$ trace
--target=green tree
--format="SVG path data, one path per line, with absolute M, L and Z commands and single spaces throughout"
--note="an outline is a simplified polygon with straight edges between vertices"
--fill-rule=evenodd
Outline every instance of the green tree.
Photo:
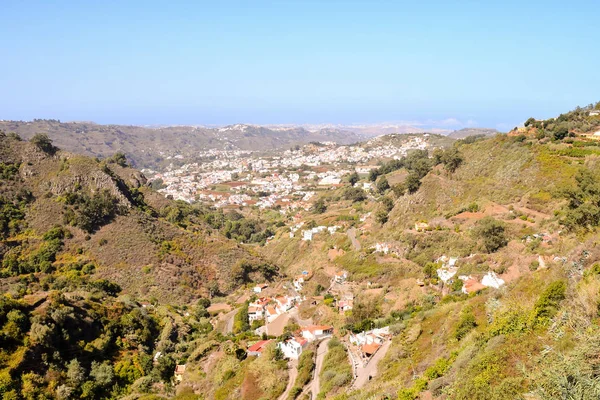
M 386 192 L 390 187 L 389 183 L 386 177 L 384 176 L 382 176 L 377 182 L 376 187 L 379 193 L 382 194 Z
M 175 361 L 171 355 L 164 355 L 159 357 L 156 366 L 155 364 L 155 369 L 156 373 L 160 379 L 164 382 L 170 382 L 173 376 L 175 369 L 176 365 Z
M 116 153 L 113 156 L 108 159 L 108 162 L 117 164 L 118 165 L 122 167 L 129 167 L 129 165 L 126 156 L 123 152 L 120 151 Z
M 380 174 L 380 173 L 379 169 L 374 168 L 369 171 L 369 175 L 368 177 L 370 182 L 375 182 Z
M 107 362 L 101 363 L 94 361 L 91 365 L 90 375 L 94 380 L 97 385 L 101 387 L 108 387 L 112 382 L 114 378 L 113 367 Z
M 412 194 L 416 192 L 419 188 L 421 184 L 421 181 L 418 175 L 413 173 L 411 173 L 406 177 L 404 185 L 409 194 Z
M 386 211 L 389 212 L 394 208 L 394 201 L 389 197 L 383 197 L 381 200 L 381 204 Z
M 384 209 L 380 209 L 376 212 L 375 217 L 376 222 L 377 222 L 383 225 L 384 224 L 388 221 L 389 215 L 388 217 L 388 212 Z
M 493 218 L 488 216 L 479 221 L 474 231 L 476 238 L 481 239 L 485 250 L 489 253 L 492 253 L 505 246 L 508 242 L 506 235 L 506 229 L 503 223 Z
M 353 186 L 361 179 L 356 171 L 351 174 L 350 174 L 348 178 L 348 182 L 349 182 L 351 186 Z
M 47 153 L 52 154 L 56 151 L 56 148 L 53 146 L 52 141 L 46 134 L 42 133 L 39 133 L 34 135 L 30 141 L 33 144 L 38 148 L 43 151 Z
M 557 140 L 561 140 L 565 138 L 569 133 L 569 129 L 567 123 L 561 123 L 553 129 L 553 139 Z
M 427 262 L 423 269 L 424 275 L 428 278 L 432 278 L 437 276 L 437 270 L 440 266 L 438 264 L 431 262 Z
M 78 386 L 84 382 L 85 378 L 85 369 L 82 367 L 77 359 L 72 359 L 69 363 L 67 367 L 67 377 L 73 385 Z
M 312 209 L 315 214 L 322 214 L 326 212 L 327 208 L 327 206 L 323 198 L 319 198 L 313 205 Z
M 344 192 L 343 196 L 345 200 L 350 200 L 354 202 L 360 202 L 366 200 L 366 196 L 365 191 L 357 187 L 347 187 Z
M 442 155 L 441 160 L 444 165 L 445 169 L 451 173 L 455 172 L 464 160 L 460 152 L 456 148 L 452 148 L 445 151 Z

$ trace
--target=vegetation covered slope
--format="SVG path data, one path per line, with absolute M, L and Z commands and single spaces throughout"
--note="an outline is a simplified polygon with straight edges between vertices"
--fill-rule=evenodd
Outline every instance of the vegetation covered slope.
M 600 252 L 598 248 L 600 217 L 600 148 L 598 140 L 571 126 L 567 135 L 514 133 L 487 138 L 469 138 L 457 142 L 454 149 L 435 154 L 415 153 L 406 159 L 385 163 L 368 177 L 350 180 L 346 187 L 322 194 L 313 214 L 304 221 L 316 220 L 317 224 L 342 224 L 360 241 L 360 248 L 341 236 L 314 238 L 310 244 L 282 237 L 265 247 L 264 253 L 293 269 L 296 262 L 289 255 L 299 253 L 298 261 L 305 267 L 323 251 L 331 255 L 322 264 L 349 271 L 351 282 L 356 287 L 354 309 L 341 316 L 327 313 L 324 307 L 309 311 L 324 315 L 319 323 L 331 323 L 342 332 L 391 325 L 396 334 L 375 378 L 359 390 L 349 390 L 327 396 L 336 399 L 390 398 L 509 399 L 597 398 L 600 392 L 596 343 L 600 335 Z M 501 287 L 461 292 L 465 284 L 458 276 L 478 280 L 491 273 L 505 282 Z M 443 284 L 435 271 L 442 266 L 441 256 L 458 258 L 455 279 Z M 371 178 L 375 189 L 369 194 L 361 194 L 354 188 Z M 377 243 L 384 243 L 391 249 L 388 255 L 374 250 Z M 397 171 L 403 171 L 401 183 L 389 184 Z M 595 115 L 590 119 L 588 108 L 584 118 L 596 130 Z
M 168 200 L 151 191 L 140 173 L 128 167 L 125 159 L 120 153 L 103 162 L 61 151 L 44 135 L 35 135 L 30 142 L 23 142 L 17 135 L 0 133 L 0 357 L 0 396 L 4 399 L 84 398 L 89 399 L 140 397 L 149 392 L 172 397 L 175 365 L 203 358 L 205 351 L 219 346 L 220 334 L 213 331 L 208 312 L 209 297 L 226 294 L 252 279 L 264 281 L 277 275 L 277 269 L 221 233 L 220 214 Z M 272 390 L 282 391 L 286 382 L 279 380 Z
M 113 158 L 104 162 L 64 152 L 53 147 L 47 148 L 3 135 L 0 139 L 0 152 L 4 174 L 2 197 L 4 208 L 2 219 L 3 240 L 0 254 L 3 258 L 2 275 L 9 277 L 52 270 L 54 261 L 82 255 L 96 264 L 95 275 L 118 283 L 127 293 L 183 304 L 197 296 L 233 290 L 233 275 L 241 260 L 252 266 L 261 262 L 259 257 L 253 255 L 232 240 L 228 239 L 206 222 L 207 211 L 193 210 L 184 204 L 164 199 L 145 185 L 145 178 L 138 172 L 127 167 L 123 160 Z M 43 238 L 45 233 L 58 228 L 68 231 L 60 247 L 46 245 Z M 246 273 L 251 274 L 252 267 L 248 267 Z

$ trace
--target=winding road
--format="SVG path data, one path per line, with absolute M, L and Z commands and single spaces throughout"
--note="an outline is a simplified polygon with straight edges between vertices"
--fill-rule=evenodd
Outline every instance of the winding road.
M 278 400 L 286 400 L 288 397 L 290 392 L 293 387 L 297 377 L 298 373 L 298 360 L 293 360 L 293 359 L 288 362 L 288 383 L 286 388 L 284 392 L 279 396 Z
M 309 390 L 311 393 L 311 399 L 316 399 L 319 393 L 320 389 L 320 376 L 321 370 L 323 366 L 324 358 L 328 351 L 328 344 L 331 338 L 327 338 L 320 342 L 317 348 L 316 355 L 315 368 L 314 372 L 313 379 L 309 386 Z
M 232 332 L 233 330 L 234 318 L 238 311 L 238 309 L 237 308 L 224 315 L 223 319 L 225 323 L 224 326 L 224 332 L 221 333 L 227 334 Z

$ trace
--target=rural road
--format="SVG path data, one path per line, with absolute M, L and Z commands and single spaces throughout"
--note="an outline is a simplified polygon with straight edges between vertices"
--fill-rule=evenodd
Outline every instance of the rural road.
M 375 377 L 377 373 L 377 366 L 379 362 L 383 359 L 389 349 L 391 344 L 391 340 L 386 340 L 379 350 L 374 355 L 366 366 L 359 365 L 356 371 L 357 377 L 351 389 L 359 389 L 363 387 L 369 380 L 369 376 Z
M 361 245 L 359 241 L 357 240 L 356 235 L 356 229 L 353 227 L 347 230 L 347 235 L 349 239 L 350 239 L 355 250 L 361 250 Z
M 224 332 L 222 333 L 226 334 L 230 333 L 234 330 L 233 329 L 234 318 L 237 313 L 238 309 L 234 309 L 228 313 L 224 316 L 225 324 Z
M 324 358 L 328 350 L 327 346 L 331 338 L 327 338 L 318 344 L 316 353 L 316 357 L 315 368 L 312 382 L 309 387 L 311 394 L 311 399 L 316 399 L 319 393 L 320 389 L 320 375 L 324 360 Z
M 278 400 L 286 400 L 291 390 L 294 385 L 296 378 L 298 374 L 298 360 L 293 360 L 293 359 L 288 362 L 288 373 L 289 373 L 287 386 L 284 392 L 279 396 Z

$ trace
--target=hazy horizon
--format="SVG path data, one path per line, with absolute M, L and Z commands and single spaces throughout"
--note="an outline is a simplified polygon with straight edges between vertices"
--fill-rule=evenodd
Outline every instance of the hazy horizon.
M 583 1 L 576 8 L 558 1 L 521 3 L 514 1 L 487 4 L 432 1 L 420 5 L 407 2 L 229 2 L 221 5 L 208 2 L 165 4 L 154 2 L 128 2 L 124 4 L 94 4 L 65 1 L 56 3 L 7 1 L 0 6 L 4 18 L 0 33 L 4 59 L 0 67 L 0 85 L 4 94 L 0 100 L 1 120 L 30 120 L 36 118 L 88 121 L 104 124 L 156 125 L 305 124 L 380 124 L 389 121 L 410 121 L 414 125 L 450 129 L 484 127 L 508 130 L 530 117 L 545 118 L 598 100 L 600 80 L 594 78 L 599 59 L 595 46 L 594 1 Z

